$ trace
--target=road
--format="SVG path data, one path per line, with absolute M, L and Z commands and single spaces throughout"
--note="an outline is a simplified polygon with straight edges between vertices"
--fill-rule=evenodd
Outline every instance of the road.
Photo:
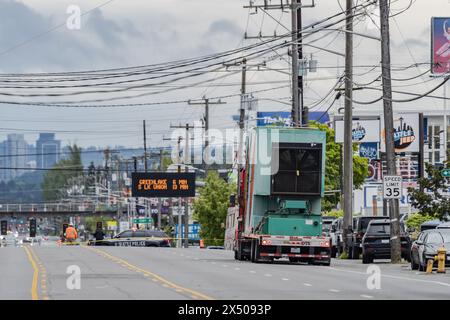
M 358 299 L 362 300 L 385 299 L 450 299 L 450 274 L 436 274 L 428 275 L 410 270 L 409 265 L 392 265 L 386 262 L 374 263 L 381 271 L 380 288 L 368 289 L 367 282 L 369 275 L 367 271 L 368 265 L 364 265 L 359 261 L 334 259 L 331 266 L 293 265 L 281 262 L 269 264 L 235 261 L 232 252 L 222 250 L 159 248 L 63 246 L 26 246 L 22 247 L 0 247 L 0 299 L 15 299 L 66 300 L 89 299 L 112 300 L 118 299 L 185 300 L 229 299 L 233 300 L 252 299 L 264 300 L 285 299 L 289 300 L 306 299 L 320 300 L 335 299 Z M 73 270 L 80 270 L 80 288 L 77 288 L 76 274 Z

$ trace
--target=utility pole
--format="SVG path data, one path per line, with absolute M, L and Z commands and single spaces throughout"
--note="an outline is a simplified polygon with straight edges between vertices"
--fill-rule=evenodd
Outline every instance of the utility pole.
M 380 12 L 381 38 L 382 77 L 384 122 L 385 128 L 386 153 L 387 175 L 397 175 L 395 156 L 394 135 L 392 97 L 391 77 L 390 46 L 389 21 L 390 7 L 389 9 L 388 0 L 379 0 Z M 399 203 L 398 199 L 391 199 L 389 202 L 389 209 L 391 225 L 391 263 L 397 263 L 401 262 L 401 244 L 400 240 Z
M 205 133 L 205 154 L 204 152 L 205 170 L 206 174 L 207 174 L 209 163 L 209 149 L 208 151 L 209 142 L 208 133 L 210 121 L 209 112 L 209 106 L 212 105 L 217 105 L 226 104 L 226 102 L 222 102 L 220 99 L 217 101 L 211 101 L 207 98 L 203 97 L 203 102 L 191 102 L 189 99 L 188 104 L 191 105 L 204 105 L 205 107 L 204 125 Z M 205 156 L 206 154 L 206 158 L 205 160 Z
M 343 186 L 344 204 L 343 237 L 344 251 L 348 252 L 348 237 L 349 229 L 352 225 L 352 210 L 353 177 L 353 149 L 352 128 L 353 114 L 352 110 L 353 88 L 353 23 L 353 0 L 346 0 L 346 30 L 349 31 L 345 33 L 346 44 L 345 67 L 345 97 L 344 120 L 344 169 L 343 171 L 344 175 Z
M 147 174 L 148 169 L 147 166 L 147 153 L 146 136 L 146 122 L 147 121 L 143 120 L 143 133 L 144 151 L 144 170 Z
M 157 222 L 157 226 L 158 230 L 161 230 L 161 223 L 162 211 L 161 213 L 162 207 L 162 198 L 158 198 L 158 211 Z M 159 171 L 162 172 L 163 170 L 163 151 L 161 147 L 159 155 Z
M 292 104 L 292 115 L 293 125 L 296 127 L 301 126 L 300 113 L 299 76 L 299 40 L 298 42 L 299 35 L 298 16 L 299 12 L 298 5 L 298 0 L 292 0 L 291 16 L 292 22 L 292 65 Z
M 185 168 L 185 172 L 189 172 L 188 164 L 192 163 L 191 162 L 191 155 L 189 141 L 191 139 L 189 134 L 189 130 L 195 128 L 194 126 L 190 126 L 187 122 L 185 126 L 179 125 L 180 126 L 175 126 L 171 125 L 170 128 L 186 128 L 185 135 L 184 160 Z M 188 199 L 185 199 L 185 203 L 184 224 L 184 236 L 183 241 L 185 249 L 186 248 L 188 248 L 188 243 L 189 237 L 188 239 L 189 227 L 188 223 L 189 221 L 189 203 Z M 181 137 L 178 138 L 181 139 Z M 178 171 L 181 172 L 181 170 Z M 181 237 L 181 232 L 180 235 Z

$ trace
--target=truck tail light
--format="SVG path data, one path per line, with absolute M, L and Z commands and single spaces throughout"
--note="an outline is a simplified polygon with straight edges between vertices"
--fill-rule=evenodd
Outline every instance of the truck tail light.
M 269 240 L 262 240 L 262 245 L 270 245 L 271 243 L 271 241 Z
M 330 247 L 330 242 L 328 241 L 322 241 L 320 244 L 321 247 Z

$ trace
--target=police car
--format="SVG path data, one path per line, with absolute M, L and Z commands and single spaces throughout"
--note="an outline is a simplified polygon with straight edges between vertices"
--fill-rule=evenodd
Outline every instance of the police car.
M 113 246 L 136 247 L 170 247 L 170 239 L 167 234 L 162 231 L 158 230 L 146 230 L 131 229 L 122 232 L 110 239 L 106 239 L 99 241 L 93 240 L 89 241 L 88 245 L 103 246 Z

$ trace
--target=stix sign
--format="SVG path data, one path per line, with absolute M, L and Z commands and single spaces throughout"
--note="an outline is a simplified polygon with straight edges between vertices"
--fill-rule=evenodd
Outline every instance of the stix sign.
M 179 173 L 157 172 L 153 172 L 149 173 L 132 173 L 132 197 L 147 197 L 152 198 L 165 197 L 195 197 L 195 173 Z

